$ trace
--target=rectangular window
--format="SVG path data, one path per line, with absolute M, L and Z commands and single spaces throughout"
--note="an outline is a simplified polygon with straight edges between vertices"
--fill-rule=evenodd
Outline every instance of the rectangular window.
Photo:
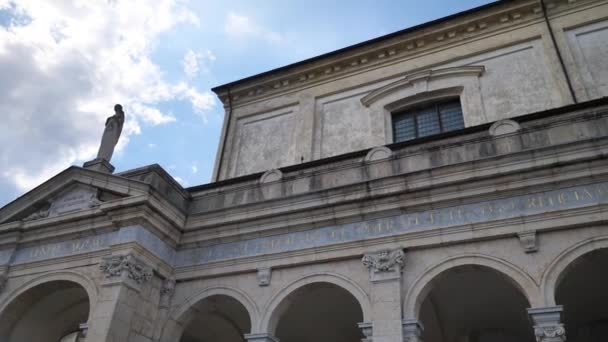
M 415 108 L 393 114 L 392 119 L 394 142 L 398 142 L 410 140 L 417 138 L 434 135 L 464 128 L 464 124 L 461 105 L 459 100 L 454 100 L 447 102 L 436 103 Z

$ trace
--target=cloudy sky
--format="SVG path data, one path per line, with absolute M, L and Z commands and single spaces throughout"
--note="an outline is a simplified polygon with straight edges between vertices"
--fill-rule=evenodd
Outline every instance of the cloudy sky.
M 154 163 L 160 164 L 185 187 L 209 182 L 223 118 L 223 109 L 209 88 L 229 82 L 490 2 L 486 0 L 250 0 L 244 1 L 118 0 L 0 0 L 0 207 L 71 165 L 79 165 L 95 157 L 106 116 L 112 115 L 114 103 L 123 104 L 127 118 L 120 142 L 112 161 L 119 171 Z

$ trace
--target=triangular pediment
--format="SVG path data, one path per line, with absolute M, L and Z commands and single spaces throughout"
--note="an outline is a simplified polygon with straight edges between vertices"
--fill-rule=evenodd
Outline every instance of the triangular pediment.
M 80 211 L 94 209 L 106 202 L 137 195 L 145 194 L 147 185 L 137 181 L 93 171 L 77 167 L 71 167 L 52 178 L 0 209 L 0 224 L 10 222 L 39 220 L 72 214 Z
M 94 187 L 78 183 L 75 183 L 57 195 L 44 201 L 38 206 L 36 211 L 24 217 L 23 220 L 28 221 L 43 218 L 51 218 L 78 211 L 98 207 L 102 202 L 100 195 L 101 192 L 99 188 Z

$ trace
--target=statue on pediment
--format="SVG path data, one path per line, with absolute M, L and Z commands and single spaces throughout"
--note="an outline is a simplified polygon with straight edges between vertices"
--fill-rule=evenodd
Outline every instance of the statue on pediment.
M 122 107 L 119 103 L 114 106 L 115 114 L 107 118 L 102 138 L 100 147 L 97 155 L 97 159 L 101 159 L 105 160 L 109 162 L 113 154 L 115 146 L 116 146 L 120 137 L 124 123 L 125 117 Z

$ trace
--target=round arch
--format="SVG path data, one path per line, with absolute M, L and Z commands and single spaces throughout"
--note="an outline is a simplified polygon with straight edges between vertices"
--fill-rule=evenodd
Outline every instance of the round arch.
M 542 297 L 544 301 L 544 306 L 556 306 L 555 292 L 563 275 L 565 270 L 576 260 L 580 257 L 595 250 L 608 248 L 608 236 L 600 236 L 587 239 L 571 246 L 558 255 L 549 265 L 546 269 L 541 279 L 541 285 Z
M 290 294 L 304 286 L 315 283 L 329 283 L 337 286 L 343 289 L 349 293 L 356 299 L 360 306 L 362 311 L 364 322 L 371 320 L 371 305 L 368 294 L 357 284 L 352 280 L 342 275 L 329 272 L 323 272 L 305 275 L 295 280 L 278 291 L 264 308 L 262 316 L 256 332 L 269 333 L 274 332 L 280 315 L 278 308 Z
M 77 272 L 71 271 L 59 271 L 45 274 L 30 280 L 20 286 L 7 295 L 0 303 L 0 315 L 3 313 L 7 306 L 22 294 L 35 287 L 42 284 L 54 281 L 70 281 L 79 285 L 85 289 L 89 298 L 90 308 L 89 321 L 91 313 L 92 313 L 97 302 L 98 290 L 94 282 L 87 277 Z
M 179 341 L 188 319 L 188 311 L 196 304 L 203 300 L 217 295 L 230 297 L 240 303 L 246 310 L 249 316 L 252 332 L 259 321 L 259 310 L 255 302 L 245 292 L 238 289 L 226 286 L 214 286 L 206 288 L 184 300 L 173 309 L 170 314 L 163 330 L 161 341 Z
M 432 288 L 439 275 L 451 269 L 461 266 L 483 266 L 498 272 L 513 284 L 524 296 L 532 307 L 539 306 L 542 302 L 538 286 L 532 277 L 516 266 L 502 259 L 482 254 L 463 254 L 444 259 L 437 264 L 428 268 L 419 276 L 415 279 L 412 285 L 406 294 L 404 302 L 403 313 L 405 318 L 418 318 L 422 303 Z
M 90 329 L 91 318 L 97 299 L 97 288 L 91 280 L 82 274 L 71 271 L 60 271 L 40 276 L 28 281 L 9 293 L 0 303 L 0 336 L 12 336 L 11 339 L 34 341 L 41 341 L 81 334 L 81 324 L 86 322 Z M 31 326 L 37 326 L 33 331 Z

